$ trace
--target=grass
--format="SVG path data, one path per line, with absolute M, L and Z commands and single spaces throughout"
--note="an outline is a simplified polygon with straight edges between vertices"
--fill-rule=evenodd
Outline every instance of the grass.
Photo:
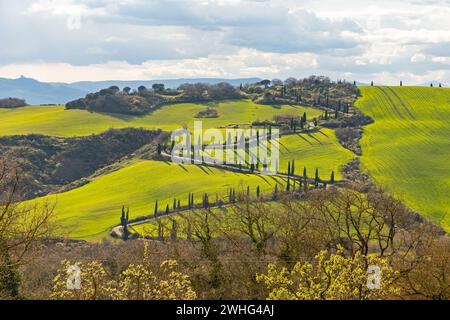
M 107 235 L 108 228 L 119 223 L 121 205 L 128 205 L 130 209 L 130 219 L 138 216 L 153 214 L 155 201 L 159 200 L 159 209 L 163 211 L 168 203 L 172 207 L 174 197 L 180 199 L 182 205 L 187 205 L 188 192 L 194 192 L 196 203 L 200 203 L 202 195 L 208 191 L 211 200 L 215 200 L 216 191 L 219 197 L 227 196 L 229 187 L 235 186 L 237 190 L 244 189 L 250 184 L 253 193 L 258 184 L 263 192 L 271 192 L 276 182 L 281 183 L 280 179 L 268 176 L 249 175 L 193 165 L 186 165 L 182 166 L 167 162 L 149 161 L 141 161 L 109 174 L 97 178 L 90 183 L 81 187 L 67 192 L 36 199 L 31 202 L 40 202 L 45 199 L 55 203 L 56 222 L 61 226 L 63 235 L 71 237 L 92 240 L 100 239 Z
M 100 133 L 110 128 L 139 127 L 150 129 L 160 129 L 170 131 L 183 127 L 193 128 L 193 121 L 203 121 L 203 128 L 210 128 L 233 124 L 250 124 L 256 120 L 272 120 L 275 115 L 287 114 L 300 116 L 306 111 L 309 118 L 319 116 L 322 112 L 308 107 L 284 105 L 280 106 L 258 105 L 249 100 L 239 100 L 237 101 L 227 101 L 210 104 L 197 104 L 191 103 L 167 105 L 147 115 L 138 117 L 121 115 L 93 113 L 83 110 L 65 110 L 63 106 L 31 106 L 13 109 L 0 109 L 0 135 L 41 134 L 56 136 L 82 136 Z M 219 118 L 201 119 L 196 119 L 195 115 L 200 111 L 205 110 L 208 105 L 213 105 L 219 113 Z
M 97 240 L 107 235 L 107 229 L 119 222 L 120 209 L 123 204 L 130 207 L 131 218 L 143 215 L 153 214 L 155 201 L 159 200 L 159 209 L 164 210 L 167 204 L 172 207 L 174 197 L 181 200 L 183 206 L 187 203 L 187 196 L 189 192 L 194 192 L 197 203 L 201 203 L 201 195 L 208 191 L 211 200 L 215 200 L 216 192 L 220 198 L 227 196 L 228 189 L 232 186 L 244 191 L 249 184 L 254 194 L 256 186 L 260 186 L 263 192 L 272 192 L 275 183 L 282 180 L 273 177 L 236 173 L 213 168 L 190 165 L 179 166 L 170 162 L 147 161 L 131 162 L 128 166 L 111 173 L 98 177 L 88 184 L 76 189 L 63 193 L 42 198 L 34 201 L 49 200 L 56 203 L 56 211 L 57 223 L 62 226 L 62 231 L 66 236 L 91 240 Z M 340 179 L 339 167 L 352 158 L 352 153 L 339 145 L 333 131 L 328 129 L 324 129 L 317 133 L 285 136 L 280 139 L 280 164 L 287 168 L 287 161 L 296 159 L 297 173 L 301 174 L 304 166 L 308 167 L 308 175 L 313 176 L 316 166 L 324 179 L 329 179 L 331 170 L 335 170 L 336 179 Z
M 332 170 L 335 172 L 335 179 L 341 179 L 340 167 L 350 161 L 355 156 L 352 152 L 342 147 L 338 141 L 333 130 L 325 128 L 316 133 L 304 134 L 300 134 L 284 136 L 280 138 L 280 171 L 287 172 L 288 161 L 295 160 L 295 174 L 299 175 L 303 175 L 303 168 L 307 167 L 307 173 L 309 177 L 314 177 L 316 167 L 319 171 L 319 175 L 322 179 L 326 180 L 330 179 Z
M 358 100 L 357 105 L 363 112 L 374 118 L 375 123 L 366 127 L 361 143 L 363 152 L 361 159 L 363 166 L 379 184 L 405 201 L 407 205 L 443 227 L 446 231 L 450 231 L 450 116 L 450 90 L 442 88 L 410 87 L 361 87 L 362 98 Z
M 281 180 L 268 176 L 249 175 L 190 165 L 180 166 L 169 163 L 150 161 L 140 161 L 111 173 L 95 178 L 91 183 L 67 192 L 34 200 L 39 201 L 46 199 L 56 202 L 56 219 L 64 235 L 75 238 L 95 240 L 106 236 L 109 228 L 119 222 L 120 209 L 123 204 L 130 207 L 131 218 L 153 213 L 155 200 L 159 200 L 159 209 L 163 211 L 167 203 L 172 207 L 174 197 L 180 199 L 184 205 L 189 192 L 194 192 L 197 202 L 201 201 L 202 194 L 208 192 L 214 199 L 216 191 L 220 197 L 226 196 L 228 189 L 232 186 L 245 189 L 250 184 L 253 193 L 258 184 L 263 191 L 271 192 L 275 182 Z M 169 130 L 185 127 L 193 128 L 194 120 L 202 120 L 204 129 L 236 124 L 249 124 L 256 120 L 272 120 L 274 116 L 283 114 L 300 115 L 307 111 L 308 119 L 322 114 L 320 110 L 298 106 L 276 106 L 258 105 L 248 100 L 218 102 L 213 104 L 219 114 L 219 118 L 203 119 L 195 119 L 195 114 L 212 104 L 178 104 L 165 106 L 145 116 L 137 117 L 92 113 L 81 110 L 64 110 L 64 106 L 36 106 L 13 109 L 0 109 L 0 114 L 3 120 L 0 124 L 0 135 L 33 134 L 43 134 L 57 136 L 83 136 L 102 132 L 110 128 L 135 127 Z M 340 179 L 339 167 L 350 160 L 353 156 L 351 152 L 340 146 L 332 130 L 324 129 L 317 133 L 283 136 L 280 140 L 280 169 L 287 171 L 287 161 L 296 160 L 297 174 L 301 174 L 305 165 L 308 170 L 308 175 L 313 177 L 316 167 L 323 179 L 329 179 L 332 170 L 334 170 L 336 179 Z

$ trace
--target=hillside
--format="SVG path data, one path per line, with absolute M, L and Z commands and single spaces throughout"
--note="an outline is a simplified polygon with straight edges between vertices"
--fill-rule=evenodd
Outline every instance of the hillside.
M 206 104 L 198 103 L 189 103 L 168 105 L 144 116 L 131 116 L 102 113 L 92 113 L 85 110 L 65 110 L 63 106 L 34 106 L 12 109 L 0 109 L 0 117 L 4 120 L 0 122 L 0 135 L 39 134 L 68 137 L 75 136 L 82 136 L 101 133 L 111 128 L 140 127 L 150 130 L 160 129 L 170 131 L 180 128 L 186 125 L 193 128 L 193 123 L 198 120 L 195 116 L 209 106 L 213 106 L 218 112 L 218 118 L 202 118 L 204 128 L 218 127 L 233 124 L 250 124 L 256 120 L 272 120 L 274 116 L 286 114 L 300 116 L 306 111 L 309 117 L 314 117 L 323 113 L 318 110 L 300 106 L 283 105 L 275 106 L 255 104 L 249 100 L 241 100 L 239 101 L 226 101 Z
M 56 212 L 57 222 L 61 227 L 61 233 L 70 237 L 89 239 L 100 239 L 107 236 L 107 230 L 120 222 L 120 208 L 124 205 L 130 206 L 130 219 L 142 215 L 153 214 L 155 202 L 158 199 L 160 208 L 164 209 L 167 204 L 172 205 L 174 198 L 181 199 L 182 205 L 186 204 L 189 191 L 194 193 L 196 203 L 200 203 L 202 195 L 207 192 L 214 198 L 216 192 L 219 197 L 226 197 L 229 188 L 233 187 L 244 190 L 249 184 L 253 189 L 259 185 L 263 191 L 272 191 L 275 183 L 282 180 L 271 177 L 236 173 L 218 169 L 192 165 L 181 166 L 167 162 L 151 161 L 140 161 L 118 171 L 99 177 L 92 182 L 79 188 L 63 193 L 39 198 L 29 203 L 34 203 L 48 200 L 56 204 Z
M 73 183 L 80 185 L 86 183 L 83 179 L 92 175 L 95 171 L 115 163 L 125 156 L 129 156 L 138 149 L 146 145 L 155 152 L 157 141 L 166 136 L 159 131 L 147 131 L 142 129 L 126 128 L 124 129 L 111 129 L 99 135 L 92 135 L 84 137 L 67 138 L 53 137 L 38 135 L 14 136 L 0 137 L 0 151 L 3 160 L 20 166 L 21 172 L 21 184 L 23 191 L 21 198 L 28 199 L 54 192 L 66 185 Z
M 410 87 L 360 87 L 362 98 L 357 102 L 357 106 L 366 114 L 374 118 L 375 123 L 365 127 L 362 142 L 363 155 L 361 158 L 363 166 L 381 186 L 403 198 L 408 205 L 444 228 L 450 232 L 450 198 L 448 194 L 450 187 L 450 90 L 442 88 Z

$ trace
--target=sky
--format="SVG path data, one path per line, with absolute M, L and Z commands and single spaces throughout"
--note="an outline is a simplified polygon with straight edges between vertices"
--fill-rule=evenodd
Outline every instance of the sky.
M 72 82 L 86 80 L 141 80 L 206 77 L 225 78 L 258 77 L 271 79 L 302 78 L 313 74 L 329 76 L 333 80 L 342 79 L 395 85 L 401 80 L 406 84 L 419 84 L 434 81 L 450 84 L 450 0 L 358 0 L 165 0 L 0 0 L 0 77 L 16 78 L 22 75 L 48 82 Z

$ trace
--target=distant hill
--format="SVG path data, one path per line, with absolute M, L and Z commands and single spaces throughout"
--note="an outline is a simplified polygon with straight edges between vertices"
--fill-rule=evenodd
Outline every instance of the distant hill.
M 107 81 L 86 81 L 71 83 L 46 83 L 22 76 L 17 79 L 0 78 L 0 98 L 7 98 L 11 97 L 25 99 L 28 104 L 64 104 L 69 101 L 84 97 L 88 93 L 97 91 L 115 85 L 121 88 L 128 86 L 134 89 L 142 85 L 150 88 L 155 83 L 162 83 L 168 88 L 175 88 L 184 83 L 193 83 L 200 82 L 208 84 L 216 84 L 222 82 L 226 82 L 234 86 L 238 86 L 241 84 L 258 82 L 262 79 L 256 78 L 230 79 L 210 78 L 177 79 L 142 81 L 138 80 L 134 81 L 117 81 L 113 80 Z
M 0 78 L 0 99 L 12 97 L 16 98 L 25 99 L 28 104 L 54 104 L 63 103 L 83 96 L 87 93 L 79 89 L 74 88 L 64 84 L 43 83 L 36 80 L 24 77 L 21 77 L 17 79 L 10 79 Z

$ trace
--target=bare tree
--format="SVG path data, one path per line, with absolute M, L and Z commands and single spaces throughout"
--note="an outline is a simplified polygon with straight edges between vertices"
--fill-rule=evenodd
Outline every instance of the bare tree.
M 20 169 L 16 166 L 7 165 L 5 161 L 0 160 L 0 297 L 15 298 L 19 297 L 19 288 L 20 278 L 18 274 L 18 268 L 24 260 L 25 255 L 40 238 L 50 234 L 52 225 L 51 220 L 53 213 L 54 205 L 47 202 L 29 205 L 19 202 L 23 199 L 21 195 L 23 191 L 20 184 L 22 173 Z

